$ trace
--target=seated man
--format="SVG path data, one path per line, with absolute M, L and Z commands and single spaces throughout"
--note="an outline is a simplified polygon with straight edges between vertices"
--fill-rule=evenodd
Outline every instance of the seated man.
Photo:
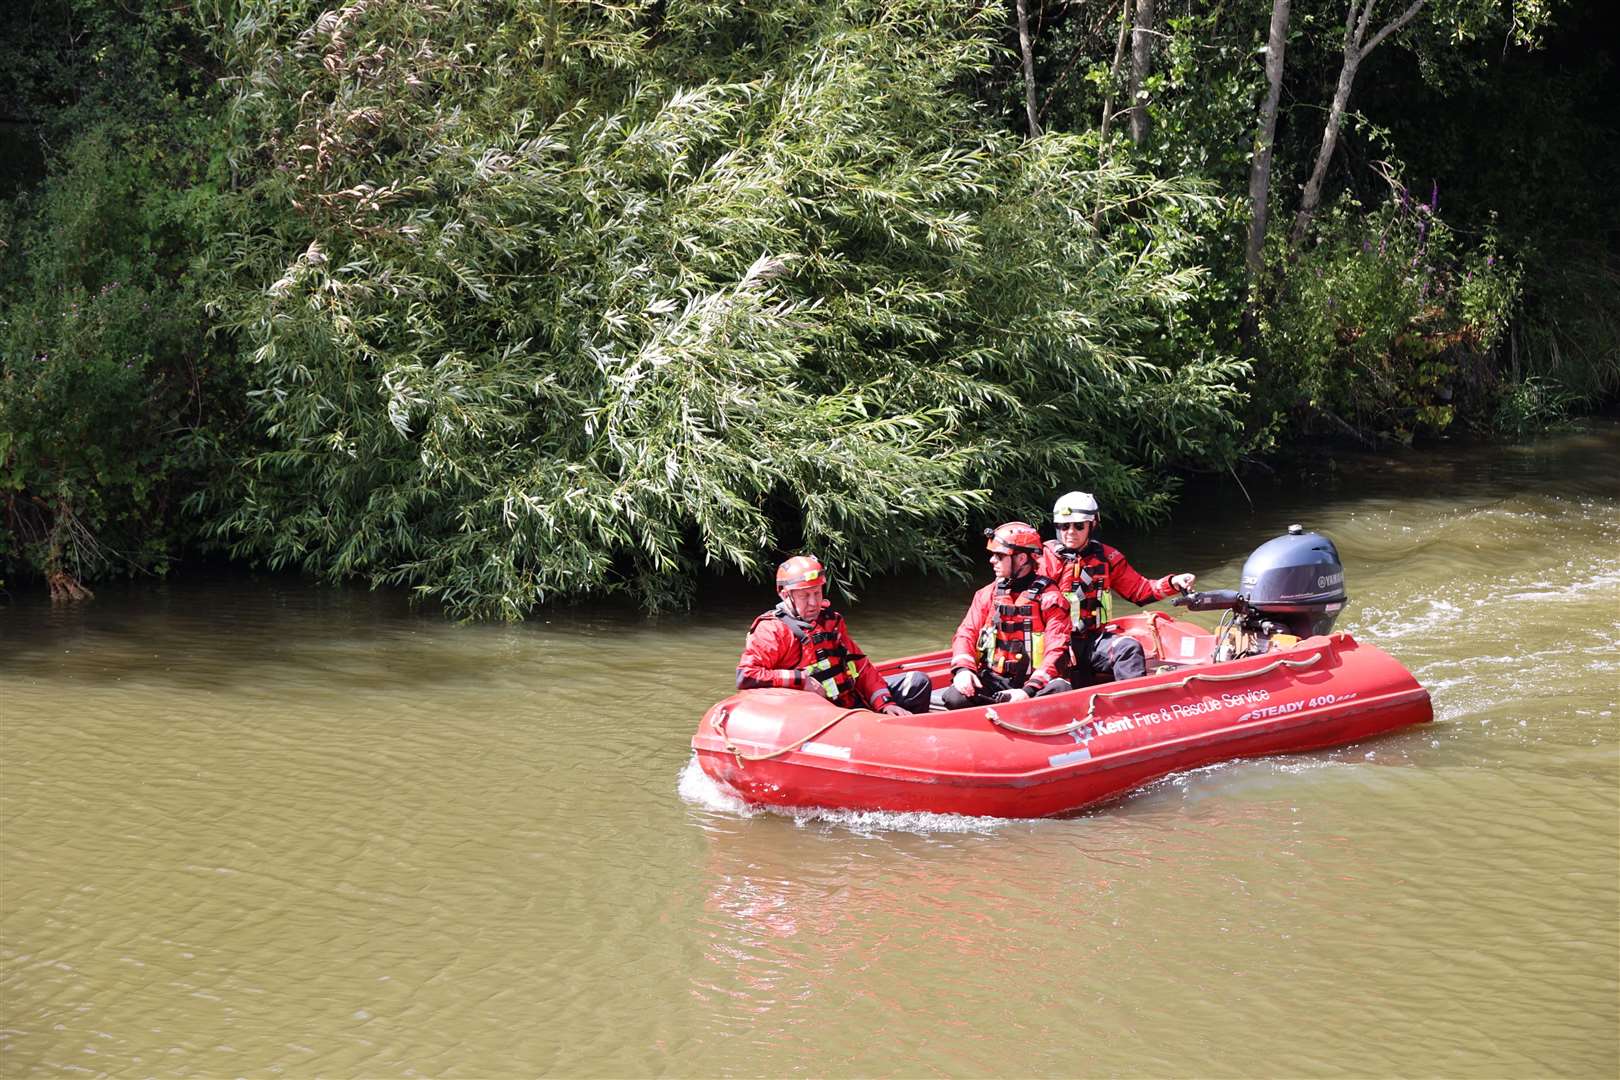
M 737 689 L 780 687 L 804 690 L 825 697 L 843 709 L 866 708 L 892 715 L 927 712 L 931 687 L 927 676 L 917 671 L 884 680 L 849 636 L 844 619 L 823 596 L 826 577 L 822 564 L 814 556 L 795 556 L 782 563 L 775 576 L 781 603 L 753 621 L 737 669 Z
M 1153 580 L 1143 578 L 1116 549 L 1094 538 L 1100 519 L 1098 503 L 1090 493 L 1075 491 L 1059 497 L 1052 512 L 1058 538 L 1045 544 L 1041 573 L 1056 581 L 1068 601 L 1073 632 L 1069 642 L 1071 679 L 1078 685 L 1107 678 L 1122 680 L 1145 675 L 1145 657 L 1141 644 L 1131 637 L 1106 633 L 1102 627 L 1109 621 L 1111 591 L 1140 606 L 1192 588 L 1196 579 L 1193 573 L 1177 573 Z
M 949 709 L 1013 701 L 1069 690 L 1070 684 L 1057 676 L 1067 650 L 1070 628 L 1068 608 L 1054 583 L 1037 572 L 1042 550 L 1038 531 L 1024 522 L 1010 522 L 987 532 L 990 561 L 997 580 L 977 591 L 953 639 L 952 684 L 940 692 L 940 701 Z

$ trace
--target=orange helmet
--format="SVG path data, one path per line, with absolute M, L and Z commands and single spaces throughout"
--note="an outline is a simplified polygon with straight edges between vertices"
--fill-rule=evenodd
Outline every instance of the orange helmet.
M 1043 548 L 1038 531 L 1032 526 L 1022 521 L 1013 521 L 1001 525 L 993 530 L 986 529 L 985 534 L 987 538 L 986 549 L 997 554 L 1012 554 L 1020 552 L 1038 556 Z
M 801 590 L 826 585 L 826 572 L 821 562 L 813 555 L 800 555 L 789 558 L 778 567 L 776 574 L 776 583 L 778 592 Z

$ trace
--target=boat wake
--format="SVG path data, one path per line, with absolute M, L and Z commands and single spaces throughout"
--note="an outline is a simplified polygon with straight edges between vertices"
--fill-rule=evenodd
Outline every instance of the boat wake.
M 991 834 L 1020 820 L 912 811 L 873 811 L 840 809 L 775 807 L 750 804 L 703 772 L 694 753 L 680 774 L 676 791 L 684 801 L 707 810 L 745 817 L 767 815 L 789 819 L 801 826 L 816 824 L 842 827 L 858 833 L 901 832 L 929 835 L 945 833 L 964 834 Z
M 677 793 L 683 801 L 714 811 L 750 816 L 763 812 L 762 808 L 752 806 L 702 771 L 695 754 L 692 754 L 678 778 Z
M 1010 827 L 1054 820 L 1033 818 L 1000 818 L 923 812 L 863 811 L 842 809 L 777 807 L 750 804 L 703 772 L 694 754 L 679 774 L 677 791 L 683 801 L 709 811 L 744 818 L 767 816 L 789 819 L 799 826 L 818 825 L 840 827 L 861 835 L 902 832 L 919 835 L 960 834 L 990 835 Z M 1231 789 L 1219 783 L 1208 783 L 1212 777 L 1231 777 L 1245 775 L 1233 767 L 1237 762 L 1226 761 L 1179 771 L 1151 782 L 1127 794 L 1138 797 L 1168 796 L 1174 800 L 1196 802 Z M 1319 760 L 1286 756 L 1261 759 L 1269 768 L 1260 775 L 1291 774 L 1342 767 L 1343 761 L 1336 757 Z M 1369 760 L 1375 759 L 1375 751 L 1356 747 L 1344 752 Z M 1094 808 L 1073 816 L 1081 819 L 1101 809 Z

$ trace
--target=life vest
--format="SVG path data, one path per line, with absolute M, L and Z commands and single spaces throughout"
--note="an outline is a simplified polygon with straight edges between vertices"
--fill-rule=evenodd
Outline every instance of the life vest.
M 992 598 L 991 617 L 980 632 L 979 647 L 980 657 L 984 668 L 1015 681 L 1027 676 L 1041 665 L 1045 651 L 1045 616 L 1039 601 L 1040 595 L 1053 582 L 1044 576 L 1036 575 L 1025 588 L 1013 595 L 1006 581 L 998 581 Z
M 754 627 L 764 620 L 776 619 L 786 626 L 800 647 L 800 665 L 808 677 L 821 685 L 830 701 L 843 708 L 857 708 L 862 704 L 856 690 L 857 666 L 854 657 L 844 648 L 840 631 L 842 618 L 825 607 L 813 624 L 795 617 L 779 606 L 755 619 Z
M 1109 586 L 1109 568 L 1100 542 L 1092 540 L 1076 554 L 1057 550 L 1058 557 L 1064 561 L 1070 587 L 1063 592 L 1069 604 L 1074 637 L 1096 634 L 1101 625 L 1111 620 L 1111 590 Z

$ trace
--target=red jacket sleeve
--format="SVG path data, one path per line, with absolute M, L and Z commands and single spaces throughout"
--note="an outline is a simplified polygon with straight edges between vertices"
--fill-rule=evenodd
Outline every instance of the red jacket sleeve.
M 977 675 L 980 670 L 980 659 L 977 648 L 980 632 L 988 619 L 994 587 L 993 583 L 975 593 L 967 612 L 953 637 L 952 646 L 951 669 L 953 674 L 958 670 L 965 669 Z
M 1104 544 L 1104 555 L 1108 563 L 1110 589 L 1134 604 L 1143 605 L 1168 597 L 1176 591 L 1170 580 L 1171 575 L 1156 579 L 1146 579 L 1132 568 L 1121 552 Z
M 789 629 L 777 619 L 765 618 L 757 621 L 750 631 L 737 667 L 737 689 L 778 687 L 804 689 L 806 674 L 797 666 L 800 653 L 799 645 Z
M 1061 592 L 1077 591 L 1079 587 L 1076 580 L 1079 563 L 1073 558 L 1064 558 L 1059 552 L 1056 541 L 1048 541 L 1044 547 L 1039 569 L 1039 573 L 1056 584 Z M 1105 553 L 1110 550 L 1104 546 Z
M 1038 568 L 1039 574 L 1062 586 L 1064 575 L 1071 572 L 1073 563 L 1062 558 L 1058 553 L 1056 541 L 1047 541 L 1043 546 Z

